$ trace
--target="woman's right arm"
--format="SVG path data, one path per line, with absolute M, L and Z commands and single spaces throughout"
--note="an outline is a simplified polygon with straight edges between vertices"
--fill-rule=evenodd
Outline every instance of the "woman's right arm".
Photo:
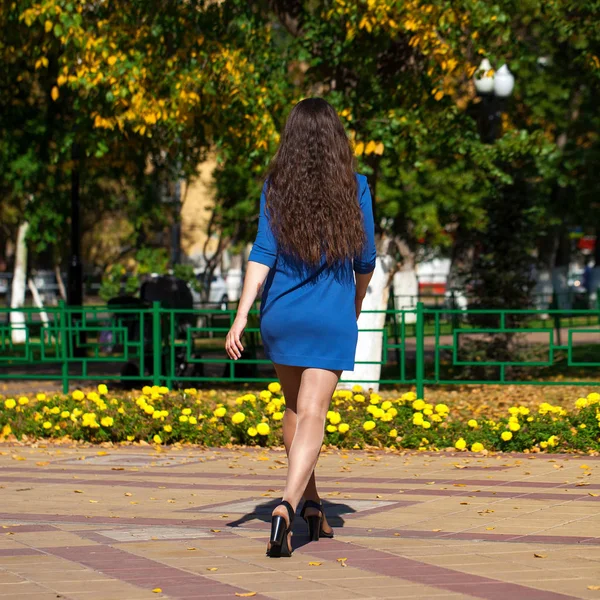
M 363 215 L 366 238 L 366 244 L 360 256 L 354 259 L 354 269 L 356 276 L 356 292 L 355 299 L 356 317 L 359 317 L 364 299 L 375 268 L 376 260 L 376 252 L 374 222 L 372 199 L 367 181 L 365 179 L 360 197 L 360 205 Z

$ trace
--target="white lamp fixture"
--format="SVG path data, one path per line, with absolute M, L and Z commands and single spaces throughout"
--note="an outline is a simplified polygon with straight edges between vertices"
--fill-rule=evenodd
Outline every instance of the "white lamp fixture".
M 494 92 L 498 97 L 505 98 L 510 96 L 513 90 L 515 83 L 515 79 L 513 75 L 505 64 L 498 70 L 493 79 L 493 86 Z
M 477 91 L 480 94 L 490 94 L 494 89 L 494 76 L 489 74 L 492 68 L 491 64 L 486 57 L 482 62 L 474 79 L 474 83 Z

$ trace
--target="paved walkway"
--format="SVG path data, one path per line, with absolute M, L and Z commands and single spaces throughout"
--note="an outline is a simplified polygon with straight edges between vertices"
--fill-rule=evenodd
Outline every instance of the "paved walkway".
M 507 599 L 558 600 L 600 597 L 600 458 L 593 457 L 429 455 L 333 451 L 322 453 L 319 466 L 321 489 L 337 538 L 308 544 L 304 522 L 298 519 L 294 528 L 294 556 L 290 559 L 271 559 L 264 557 L 270 510 L 281 493 L 286 462 L 282 451 L 172 449 L 160 452 L 144 447 L 71 449 L 62 447 L 20 447 L 4 445 L 0 447 L 0 600 L 100 600 L 269 598 L 287 600 L 310 598 L 317 600 L 429 598 L 503 600 Z

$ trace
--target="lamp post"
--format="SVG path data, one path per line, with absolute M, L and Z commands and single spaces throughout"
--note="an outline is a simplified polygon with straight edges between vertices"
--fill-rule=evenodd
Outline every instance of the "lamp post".
M 497 72 L 491 75 L 492 66 L 488 59 L 484 59 L 474 78 L 474 82 L 477 93 L 481 99 L 481 109 L 479 113 L 479 129 L 482 141 L 489 144 L 493 143 L 499 136 L 501 132 L 502 116 L 506 103 L 514 88 L 515 80 L 507 65 L 503 65 Z

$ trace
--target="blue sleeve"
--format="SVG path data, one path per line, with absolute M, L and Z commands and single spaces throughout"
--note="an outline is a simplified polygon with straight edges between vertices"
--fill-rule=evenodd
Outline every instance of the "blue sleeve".
M 266 210 L 266 183 L 262 191 L 260 199 L 260 209 L 257 235 L 251 251 L 248 260 L 263 264 L 271 268 L 274 266 L 277 256 L 277 243 L 271 229 L 268 216 Z
M 366 238 L 366 244 L 361 254 L 354 259 L 354 272 L 361 274 L 367 274 L 373 272 L 375 268 L 376 258 L 375 232 L 372 199 L 369 187 L 365 177 L 360 185 L 360 194 L 359 201 L 363 216 Z

